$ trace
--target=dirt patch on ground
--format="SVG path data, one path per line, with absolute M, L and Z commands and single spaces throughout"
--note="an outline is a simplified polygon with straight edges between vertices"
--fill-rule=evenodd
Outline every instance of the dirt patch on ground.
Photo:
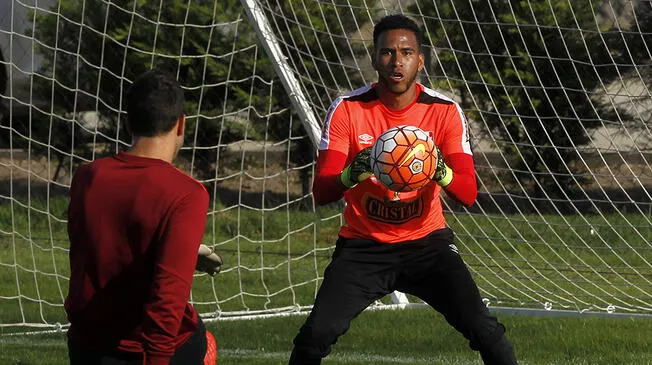
M 213 177 L 200 177 L 194 174 L 207 188 L 212 196 L 217 196 L 223 205 L 231 206 L 240 204 L 257 208 L 269 208 L 290 202 L 302 204 L 311 199 L 309 190 L 312 166 L 295 167 L 277 161 L 269 161 L 264 165 L 258 162 L 244 164 L 240 163 L 235 164 L 231 163 L 232 167 L 221 167 Z M 59 171 L 56 182 L 53 178 L 57 170 L 58 163 L 43 156 L 31 156 L 21 151 L 4 151 L 0 157 L 0 195 L 7 197 L 27 197 L 45 199 L 49 196 L 67 194 L 75 167 L 71 168 L 69 164 Z M 187 161 L 179 160 L 175 165 L 185 172 L 191 174 L 192 170 Z
M 559 206 L 550 203 L 547 198 L 532 196 L 515 189 L 513 193 L 505 193 L 494 176 L 495 169 L 500 169 L 501 165 L 476 154 L 476 163 L 481 182 L 481 191 L 476 208 L 482 207 L 482 211 L 497 211 L 554 212 L 561 208 L 562 212 L 589 212 L 597 210 L 629 209 L 647 211 L 651 210 L 652 172 L 649 155 L 629 156 L 613 154 L 608 156 L 594 156 L 583 160 L 589 167 L 583 169 L 586 180 L 581 193 L 572 198 L 577 201 L 569 204 L 563 196 L 552 197 L 560 200 Z M 213 176 L 200 178 L 213 197 L 217 197 L 224 206 L 244 205 L 253 208 L 273 208 L 288 204 L 310 207 L 312 203 L 310 188 L 313 165 L 294 166 L 278 156 L 263 159 L 254 157 L 244 160 L 230 159 Z M 32 156 L 22 151 L 5 151 L 0 152 L 0 195 L 7 197 L 28 197 L 42 199 L 53 196 L 63 196 L 67 195 L 74 167 L 67 166 L 59 171 L 57 181 L 52 179 L 57 170 L 57 161 L 41 156 Z M 192 173 L 189 162 L 180 159 L 176 166 L 188 173 Z M 451 209 L 462 209 L 453 201 L 447 200 Z

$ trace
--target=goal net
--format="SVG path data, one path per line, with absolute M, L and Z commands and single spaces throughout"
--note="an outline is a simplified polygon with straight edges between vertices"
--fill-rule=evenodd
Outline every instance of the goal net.
M 424 30 L 425 67 L 419 82 L 457 100 L 469 119 L 480 192 L 476 204 L 468 210 L 442 195 L 447 221 L 457 235 L 457 245 L 490 307 L 587 312 L 652 314 L 652 135 L 650 131 L 652 56 L 652 8 L 649 1 L 608 0 L 490 1 L 450 0 L 221 0 L 153 1 L 113 0 L 11 0 L 0 3 L 0 333 L 64 329 L 67 323 L 63 307 L 68 285 L 67 196 L 72 175 L 79 165 L 127 148 L 130 141 L 124 128 L 126 92 L 136 75 L 156 65 L 175 74 L 185 89 L 189 131 L 177 165 L 204 184 L 212 196 L 204 242 L 225 257 L 224 271 L 215 277 L 197 273 L 190 300 L 205 318 L 242 318 L 304 312 L 310 309 L 341 224 L 341 202 L 323 207 L 315 207 L 310 190 L 321 123 L 330 104 L 337 96 L 375 81 L 376 76 L 370 62 L 373 24 L 386 14 L 403 13 L 413 18 Z M 379 307 L 419 303 L 418 299 L 395 294 L 373 305 Z

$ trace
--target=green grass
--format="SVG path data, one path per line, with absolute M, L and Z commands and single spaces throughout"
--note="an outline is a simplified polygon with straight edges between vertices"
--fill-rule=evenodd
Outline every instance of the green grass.
M 457 234 L 457 244 L 483 292 L 493 305 L 541 308 L 550 302 L 554 309 L 603 310 L 612 305 L 617 312 L 636 311 L 650 313 L 652 306 L 650 287 L 652 280 L 652 228 L 646 215 L 620 215 L 615 213 L 608 216 L 516 216 L 453 214 L 447 216 L 449 224 Z M 328 263 L 341 220 L 338 207 L 329 207 L 311 213 L 290 208 L 268 211 L 218 206 L 209 215 L 204 242 L 215 247 L 225 259 L 224 271 L 215 278 L 200 274 L 195 278 L 192 300 L 201 313 L 261 310 L 311 304 L 325 267 Z M 52 198 L 47 203 L 19 198 L 0 201 L 0 323 L 65 323 L 62 306 L 67 290 L 68 269 L 66 223 L 66 198 Z
M 547 302 L 555 309 L 604 311 L 611 304 L 617 313 L 632 312 L 652 313 L 652 245 L 652 228 L 646 215 L 541 216 L 448 214 L 446 219 L 457 234 L 457 244 L 483 292 L 493 306 L 540 308 Z M 268 211 L 219 206 L 209 215 L 204 243 L 215 246 L 226 262 L 223 272 L 214 278 L 204 275 L 195 276 L 192 301 L 200 313 L 266 310 L 297 305 L 311 305 L 325 267 L 329 261 L 334 241 L 341 222 L 338 207 L 327 207 L 316 212 L 306 212 L 291 208 Z M 0 364 L 42 364 L 45 357 L 49 364 L 65 363 L 65 344 L 61 335 L 7 336 L 11 333 L 36 330 L 33 325 L 66 324 L 63 305 L 68 283 L 66 200 L 58 197 L 45 202 L 16 198 L 0 201 L 0 352 Z M 523 364 L 652 364 L 649 335 L 652 325 L 649 319 L 595 318 L 565 318 L 504 316 Z M 418 364 L 479 364 L 477 356 L 467 348 L 463 340 L 433 313 L 418 310 L 364 313 L 338 344 L 328 363 L 357 364 L 413 363 Z M 304 317 L 291 316 L 265 320 L 212 322 L 209 326 L 220 335 L 223 364 L 283 364 L 290 350 L 291 342 Z
M 554 317 L 533 317 L 521 315 L 499 315 L 499 319 L 508 327 L 508 335 L 514 346 L 521 365 L 641 365 L 652 364 L 652 350 L 649 334 L 652 327 L 652 318 Z M 413 364 L 450 365 L 481 365 L 478 354 L 469 349 L 463 337 L 452 329 L 437 313 L 427 308 L 415 308 L 407 310 L 363 312 L 353 323 L 348 333 L 341 337 L 324 364 L 370 365 Z M 217 337 L 219 352 L 218 365 L 274 365 L 286 364 L 292 346 L 291 341 L 306 316 L 290 316 L 277 318 L 251 320 L 209 322 L 207 326 Z M 64 334 L 22 336 L 0 336 L 0 364 L 67 364 Z

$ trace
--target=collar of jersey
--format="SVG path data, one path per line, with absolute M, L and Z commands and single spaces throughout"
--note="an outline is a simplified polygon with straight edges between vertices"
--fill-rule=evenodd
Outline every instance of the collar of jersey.
M 413 107 L 417 102 L 421 93 L 423 92 L 423 85 L 417 82 L 416 84 L 417 88 L 417 91 L 414 100 L 407 106 L 406 107 L 399 110 L 389 108 L 378 99 L 379 104 L 383 107 L 385 111 L 391 115 L 398 116 L 402 115 L 403 114 Z M 378 83 L 374 83 L 374 89 Z

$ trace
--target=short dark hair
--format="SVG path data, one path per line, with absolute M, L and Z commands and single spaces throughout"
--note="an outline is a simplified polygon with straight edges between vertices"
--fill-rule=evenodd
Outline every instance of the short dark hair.
M 130 131 L 134 136 L 153 137 L 168 132 L 172 129 L 179 117 L 183 114 L 184 94 L 179 82 L 171 75 L 159 69 L 151 69 L 137 77 L 130 89 L 127 100 L 127 119 Z
M 403 29 L 411 31 L 415 34 L 419 50 L 421 49 L 423 36 L 421 28 L 416 23 L 416 22 L 404 15 L 400 14 L 393 15 L 389 15 L 384 17 L 375 25 L 373 33 L 373 43 L 375 49 L 380 34 L 388 30 Z

